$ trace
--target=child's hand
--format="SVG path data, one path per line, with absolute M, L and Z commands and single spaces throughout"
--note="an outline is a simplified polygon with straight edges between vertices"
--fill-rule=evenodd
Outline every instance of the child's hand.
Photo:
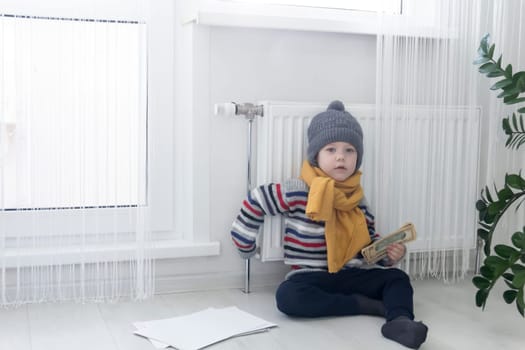
M 387 248 L 387 255 L 392 265 L 396 264 L 397 262 L 403 258 L 406 252 L 406 247 L 404 244 L 400 243 L 391 243 Z

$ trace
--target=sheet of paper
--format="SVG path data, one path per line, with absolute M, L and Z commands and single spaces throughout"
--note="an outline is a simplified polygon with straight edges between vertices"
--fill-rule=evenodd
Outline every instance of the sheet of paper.
M 157 349 L 164 349 L 169 347 L 169 345 L 161 342 L 154 339 L 149 338 L 145 338 L 148 339 L 153 346 Z M 138 329 L 142 329 L 147 327 L 145 324 L 148 322 L 137 322 L 133 325 Z M 139 334 L 135 332 L 137 335 L 141 335 Z
M 211 308 L 188 315 L 167 319 L 136 323 L 137 329 L 136 334 L 146 337 L 156 342 L 155 346 L 168 345 L 181 350 L 196 350 L 235 336 L 245 335 L 266 330 L 277 325 L 266 321 L 243 311 L 234 306 L 221 309 L 215 309 Z
M 168 323 L 171 321 L 170 320 L 178 318 L 179 317 L 163 319 L 149 321 L 137 322 L 133 323 L 133 324 L 137 330 L 142 330 L 143 332 L 145 328 L 149 328 L 152 327 L 154 328 L 158 326 L 162 327 L 163 322 L 164 323 Z M 160 349 L 168 348 L 170 345 L 154 339 L 146 337 L 152 344 L 155 348 Z M 199 313 L 205 313 L 209 311 L 209 310 L 213 310 L 215 308 L 211 308 L 201 311 L 197 312 Z M 135 334 L 142 335 L 141 333 L 135 332 Z

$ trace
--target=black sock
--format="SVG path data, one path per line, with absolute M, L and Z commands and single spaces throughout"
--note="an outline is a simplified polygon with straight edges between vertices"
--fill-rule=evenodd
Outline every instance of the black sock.
M 359 294 L 353 294 L 358 304 L 360 314 L 367 315 L 379 316 L 384 317 L 385 315 L 385 308 L 383 302 L 380 300 L 369 298 L 363 295 Z
M 419 347 L 426 339 L 428 327 L 421 322 L 414 321 L 404 316 L 401 316 L 384 324 L 381 329 L 383 336 L 399 343 L 407 347 L 414 349 L 418 349 Z

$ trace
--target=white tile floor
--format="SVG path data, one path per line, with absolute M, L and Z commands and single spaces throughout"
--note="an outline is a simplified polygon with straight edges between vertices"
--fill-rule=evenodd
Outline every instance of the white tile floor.
M 303 350 L 316 349 L 361 349 L 406 349 L 384 338 L 380 334 L 381 319 L 367 316 L 314 319 L 293 319 L 281 314 L 274 306 L 274 287 L 253 288 L 251 294 L 245 294 L 236 289 L 161 295 L 144 302 L 124 302 L 112 304 L 53 304 L 31 305 L 9 310 L 0 310 L 0 350 L 154 350 L 153 346 L 146 340 L 132 334 L 132 322 L 164 318 L 185 314 L 211 307 L 220 307 L 234 305 L 280 326 L 264 333 L 231 339 L 207 348 L 213 350 L 299 349 Z M 514 305 L 506 305 L 496 293 L 490 298 L 486 310 L 482 311 L 473 305 L 475 289 L 468 279 L 457 284 L 446 285 L 439 281 L 414 281 L 416 316 L 429 326 L 429 336 L 421 350 L 442 350 L 525 349 L 525 320 L 517 312 Z

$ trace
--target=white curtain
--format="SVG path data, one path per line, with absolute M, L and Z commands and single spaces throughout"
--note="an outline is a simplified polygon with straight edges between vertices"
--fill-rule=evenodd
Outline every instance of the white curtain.
M 6 2 L 0 10 L 0 304 L 5 306 L 36 302 L 61 301 L 113 300 L 121 298 L 141 299 L 152 295 L 154 288 L 154 263 L 150 256 L 151 240 L 148 204 L 147 87 L 147 72 L 146 7 L 143 0 L 126 2 L 113 1 L 102 3 L 94 0 L 56 1 L 35 4 L 30 1 Z M 119 14 L 119 7 L 127 12 Z
M 434 277 L 449 281 L 464 277 L 473 267 L 473 250 L 475 246 L 476 222 L 477 171 L 476 163 L 464 155 L 477 150 L 478 130 L 470 122 L 480 118 L 477 99 L 479 78 L 476 68 L 473 64 L 480 38 L 481 0 L 418 0 L 404 2 L 404 15 L 398 18 L 382 17 L 381 31 L 377 39 L 376 101 L 377 105 L 377 135 L 374 150 L 375 167 L 382 170 L 375 175 L 373 200 L 378 216 L 378 230 L 385 233 L 393 228 L 382 226 L 382 222 L 396 222 L 411 221 L 414 216 L 420 218 L 415 224 L 421 241 L 417 249 L 413 249 L 414 245 L 408 244 L 409 253 L 402 266 L 409 274 L 417 278 Z M 424 154 L 433 161 L 422 161 L 417 173 L 403 173 L 406 163 Z M 424 135 L 417 125 L 399 128 L 399 120 L 416 120 L 430 118 Z M 385 196 L 394 196 L 399 199 L 397 206 L 386 206 Z M 404 181 L 412 190 L 406 193 L 399 193 L 399 183 Z M 451 151 L 450 144 L 459 152 Z M 474 175 L 466 178 L 467 171 Z
M 502 100 L 496 97 L 500 91 L 489 91 L 489 87 L 496 82 L 497 78 L 490 79 L 482 75 L 481 87 L 484 98 L 482 102 L 487 118 L 487 160 L 483 163 L 481 185 L 490 185 L 495 184 L 498 189 L 502 188 L 506 173 L 525 173 L 525 151 L 523 146 L 518 150 L 511 150 L 505 147 L 506 136 L 503 131 L 501 125 L 502 119 L 514 113 L 518 107 L 522 108 L 523 104 L 506 106 Z M 511 63 L 514 73 L 525 70 L 525 0 L 495 0 L 490 2 L 490 7 L 486 14 L 484 32 L 490 34 L 490 40 L 495 46 L 494 58 L 502 55 L 502 65 L 506 66 Z M 514 232 L 522 230 L 525 225 L 525 210 L 523 204 L 518 211 L 511 210 L 508 215 L 503 216 L 494 235 L 494 243 L 510 244 L 510 237 Z

